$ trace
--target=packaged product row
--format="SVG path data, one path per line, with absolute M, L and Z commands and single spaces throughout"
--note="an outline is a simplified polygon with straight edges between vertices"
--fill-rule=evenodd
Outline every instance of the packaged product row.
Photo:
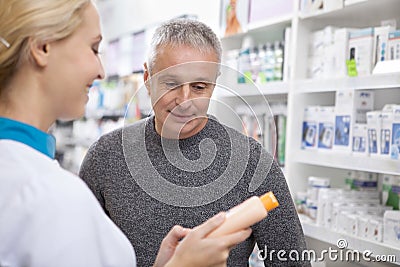
M 382 242 L 397 246 L 400 244 L 400 230 L 398 226 L 400 222 L 399 200 L 400 176 L 388 175 L 356 171 L 349 171 L 349 177 L 343 177 L 347 183 L 345 188 L 330 188 L 330 178 L 320 177 L 309 177 L 307 192 L 298 192 L 296 195 L 296 203 L 298 212 L 305 215 L 319 226 L 327 228 L 334 231 L 378 242 Z M 382 184 L 378 183 L 379 175 L 382 179 Z
M 341 28 L 329 26 L 317 31 L 311 33 L 308 51 L 308 78 L 322 78 L 369 75 L 375 72 L 374 68 L 383 62 L 400 60 L 400 31 L 396 29 L 396 20 L 389 20 L 387 21 L 382 21 L 380 26 L 364 28 Z M 390 69 L 382 69 L 378 72 L 390 72 Z
M 285 155 L 286 133 L 286 127 L 287 115 L 286 113 L 287 107 L 284 103 L 279 104 L 271 104 L 271 114 L 268 110 L 264 110 L 262 106 L 254 106 L 251 110 L 243 106 L 239 106 L 235 109 L 241 121 L 242 127 L 242 131 L 244 134 L 253 138 L 261 143 L 265 149 L 271 153 L 279 164 L 281 166 L 285 166 Z
M 284 46 L 284 41 L 275 41 L 273 42 L 269 42 L 257 45 L 246 45 L 241 49 L 236 49 L 227 51 L 226 56 L 225 63 L 230 67 L 238 70 L 237 83 L 250 83 L 251 81 L 260 84 L 262 84 L 273 81 L 281 81 L 283 78 Z
M 375 93 L 371 90 L 361 90 L 357 91 L 336 91 L 335 106 L 307 106 L 304 110 L 302 136 L 302 149 L 317 149 L 321 151 L 331 151 L 351 153 L 358 156 L 366 156 L 399 159 L 400 139 L 400 106 L 395 104 L 385 104 L 381 110 L 374 110 L 374 99 Z

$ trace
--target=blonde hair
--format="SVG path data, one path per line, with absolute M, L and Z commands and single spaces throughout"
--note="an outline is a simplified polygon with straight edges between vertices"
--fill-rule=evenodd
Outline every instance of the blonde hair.
M 29 41 L 48 42 L 60 40 L 65 38 L 72 34 L 82 22 L 82 14 L 83 10 L 92 0 L 0 0 L 0 36 L 10 46 L 5 45 L 4 42 L 0 43 L 0 88 L 4 88 L 15 73 L 18 67 L 23 63 L 31 59 L 29 48 Z

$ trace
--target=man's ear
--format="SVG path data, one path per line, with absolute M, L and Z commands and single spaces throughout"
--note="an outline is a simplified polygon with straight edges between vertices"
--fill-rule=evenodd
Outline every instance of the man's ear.
M 147 89 L 149 95 L 150 93 L 150 86 L 149 81 L 150 75 L 146 61 L 143 65 L 144 67 L 144 73 L 143 77 L 144 79 L 144 83 Z
M 30 43 L 29 48 L 30 46 L 30 52 L 32 56 L 33 61 L 40 67 L 44 67 L 47 66 L 50 52 L 50 44 L 31 40 Z

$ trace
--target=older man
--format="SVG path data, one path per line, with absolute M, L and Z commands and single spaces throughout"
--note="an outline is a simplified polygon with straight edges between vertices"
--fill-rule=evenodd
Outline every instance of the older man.
M 208 106 L 220 71 L 221 49 L 219 40 L 209 27 L 200 22 L 189 20 L 174 20 L 161 25 L 154 34 L 151 46 L 149 58 L 145 66 L 144 80 L 152 101 L 154 116 L 145 119 L 101 137 L 90 149 L 83 163 L 80 175 L 93 191 L 106 212 L 128 237 L 135 248 L 139 266 L 151 266 L 163 237 L 173 225 L 178 224 L 188 227 L 194 227 L 220 211 L 227 210 L 254 195 L 259 195 L 272 190 L 280 203 L 280 207 L 270 212 L 267 218 L 252 227 L 252 236 L 231 251 L 228 261 L 228 266 L 246 266 L 255 243 L 269 254 L 265 258 L 265 264 L 277 266 L 284 265 L 309 265 L 309 262 L 293 261 L 287 256 L 294 251 L 300 254 L 305 248 L 304 236 L 284 177 L 278 165 L 268 153 L 254 140 L 220 123 L 213 117 L 207 115 Z M 278 258 L 276 251 L 285 250 L 286 261 Z M 249 187 L 255 180 L 259 181 L 253 192 L 249 193 Z

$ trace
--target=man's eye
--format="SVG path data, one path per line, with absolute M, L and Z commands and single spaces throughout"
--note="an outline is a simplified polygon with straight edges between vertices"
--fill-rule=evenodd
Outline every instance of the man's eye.
M 205 84 L 193 84 L 192 87 L 197 90 L 203 90 L 207 88 L 207 85 Z
M 177 83 L 173 82 L 166 82 L 165 85 L 168 89 L 172 89 L 177 87 L 179 85 Z

